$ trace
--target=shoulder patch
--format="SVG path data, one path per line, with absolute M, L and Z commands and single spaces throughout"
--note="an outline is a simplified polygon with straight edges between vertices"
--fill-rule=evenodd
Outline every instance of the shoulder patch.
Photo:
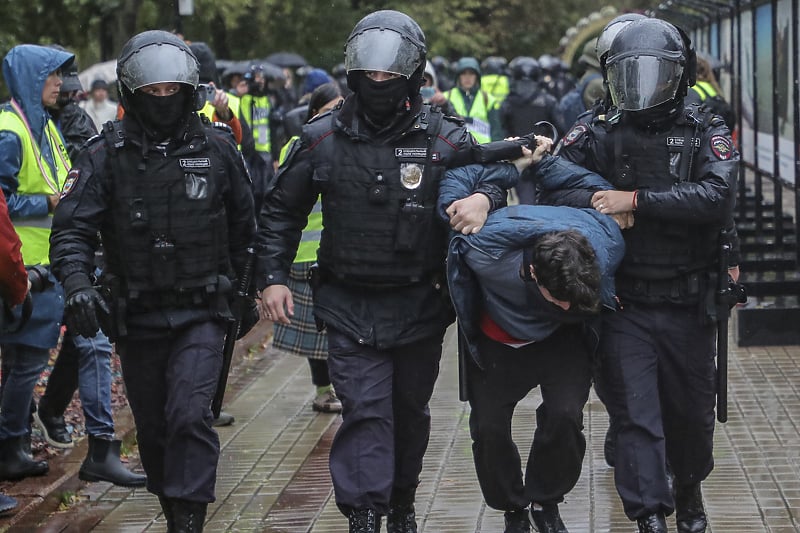
M 60 194 L 61 199 L 65 198 L 73 189 L 79 178 L 81 173 L 80 169 L 74 168 L 69 171 L 65 183 Z
M 589 129 L 583 124 L 576 124 L 570 131 L 562 140 L 563 146 L 568 146 L 574 143 L 584 135 Z
M 733 146 L 730 138 L 720 135 L 713 135 L 710 140 L 710 147 L 715 156 L 720 160 L 729 160 L 733 155 Z

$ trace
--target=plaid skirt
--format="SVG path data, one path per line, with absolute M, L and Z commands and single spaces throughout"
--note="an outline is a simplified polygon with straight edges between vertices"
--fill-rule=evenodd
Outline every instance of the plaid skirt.
M 288 284 L 294 300 L 294 315 L 291 319 L 292 324 L 289 325 L 274 323 L 274 331 L 273 346 L 278 349 L 307 358 L 325 360 L 328 354 L 326 333 L 317 331 L 316 325 L 313 314 L 313 304 L 312 291 L 306 279 L 307 272 L 312 263 L 305 262 L 292 264 Z

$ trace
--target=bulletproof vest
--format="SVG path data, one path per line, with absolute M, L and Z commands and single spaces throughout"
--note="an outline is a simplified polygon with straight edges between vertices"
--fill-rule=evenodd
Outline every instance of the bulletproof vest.
M 435 215 L 439 184 L 445 170 L 442 161 L 454 148 L 436 137 L 442 123 L 440 110 L 433 111 L 425 105 L 416 129 L 392 142 L 381 145 L 351 138 L 341 132 L 331 132 L 330 125 L 335 123 L 335 117 L 311 123 L 304 132 L 315 170 L 314 180 L 321 182 L 323 223 L 318 259 L 321 268 L 340 281 L 356 285 L 383 287 L 403 286 L 427 281 L 442 268 L 446 249 L 447 228 Z
M 141 147 L 126 143 L 121 123 L 115 122 L 104 125 L 113 179 L 111 206 L 114 228 L 110 235 L 104 234 L 108 271 L 122 277 L 128 298 L 189 305 L 199 305 L 218 289 L 219 275 L 230 275 L 231 269 L 228 257 L 227 217 L 219 187 L 227 178 L 225 165 L 210 136 L 179 148 L 166 158 L 150 149 L 147 158 L 143 158 Z M 154 293 L 169 294 L 167 298 L 151 298 Z
M 675 220 L 656 219 L 637 215 L 634 226 L 626 231 L 626 253 L 616 275 L 624 281 L 617 287 L 621 295 L 629 290 L 658 298 L 666 296 L 673 301 L 693 301 L 703 289 L 702 276 L 714 263 L 716 237 L 719 229 Z M 691 110 L 697 122 L 684 115 L 678 118 L 667 132 L 654 133 L 634 127 L 628 122 L 620 122 L 609 134 L 614 153 L 615 168 L 612 183 L 620 190 L 648 189 L 665 190 L 674 183 L 697 180 L 694 171 L 702 133 L 708 126 L 706 118 L 695 106 Z M 625 279 L 640 280 L 639 286 L 633 289 L 627 286 Z

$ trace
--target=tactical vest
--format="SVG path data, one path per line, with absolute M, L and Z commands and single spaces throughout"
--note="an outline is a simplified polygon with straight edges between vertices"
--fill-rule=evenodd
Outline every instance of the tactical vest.
M 491 141 L 491 128 L 489 120 L 489 111 L 495 107 L 494 99 L 481 89 L 479 89 L 468 111 L 462 91 L 455 87 L 445 94 L 458 115 L 467 119 L 465 126 L 472 134 L 478 143 L 486 143 Z
M 323 271 L 344 283 L 374 287 L 396 287 L 428 281 L 441 270 L 445 258 L 447 227 L 437 219 L 435 211 L 440 181 L 445 171 L 442 161 L 445 155 L 453 151 L 453 147 L 436 137 L 443 119 L 440 111 L 433 111 L 426 104 L 420 117 L 420 129 L 382 146 L 354 139 L 330 129 L 339 110 L 306 126 L 304 143 L 309 149 L 315 171 L 314 178 L 323 187 L 322 210 L 323 227 L 318 254 L 318 261 Z
M 55 168 L 52 168 L 42 154 L 40 146 L 34 139 L 28 123 L 23 112 L 15 101 L 11 99 L 9 108 L 0 110 L 0 130 L 12 131 L 21 141 L 21 167 L 18 174 L 18 182 L 17 195 L 50 195 L 59 194 L 65 182 L 71 163 L 61 136 L 52 120 L 48 119 L 44 127 Z M 49 240 L 52 222 L 52 213 L 37 217 L 29 217 L 13 220 L 15 229 L 22 243 L 21 251 L 25 265 L 49 265 Z
M 166 157 L 157 156 L 151 149 L 149 158 L 143 161 L 141 148 L 125 141 L 124 130 L 118 120 L 103 126 L 113 175 L 111 207 L 114 229 L 112 235 L 106 235 L 107 270 L 122 277 L 127 296 L 132 301 L 139 300 L 154 307 L 165 305 L 199 305 L 218 289 L 220 275 L 230 276 L 232 269 L 229 261 L 227 215 L 219 185 L 228 180 L 225 163 L 213 140 L 197 140 L 200 146 L 184 146 Z
M 688 302 L 696 299 L 704 289 L 702 275 L 715 264 L 716 242 L 719 229 L 675 220 L 658 219 L 637 215 L 635 225 L 626 231 L 626 254 L 617 272 L 619 293 L 624 294 L 631 290 L 656 298 L 667 297 L 671 300 Z M 623 123 L 618 124 L 609 134 L 616 167 L 612 181 L 616 188 L 627 191 L 652 189 L 663 190 L 672 184 L 687 180 L 696 181 L 697 177 L 694 171 L 702 133 L 707 129 L 710 116 L 694 107 L 685 109 L 687 113 L 691 110 L 698 122 L 688 119 L 686 114 L 677 120 L 673 127 L 665 133 L 650 133 Z M 629 280 L 638 280 L 640 287 L 632 288 L 627 285 Z

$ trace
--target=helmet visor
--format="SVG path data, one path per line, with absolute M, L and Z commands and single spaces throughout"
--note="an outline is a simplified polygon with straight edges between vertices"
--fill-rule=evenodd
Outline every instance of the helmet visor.
M 630 55 L 621 58 L 615 57 L 609 59 L 607 66 L 608 85 L 615 105 L 621 110 L 638 111 L 648 109 L 675 98 L 679 87 L 683 71 L 683 67 L 680 63 L 661 57 L 645 55 Z
M 345 53 L 345 66 L 347 73 L 354 70 L 367 71 L 381 71 L 400 75 L 409 78 L 421 64 L 421 54 L 419 46 L 395 31 L 388 29 L 372 28 L 353 36 L 347 43 Z
M 135 51 L 127 58 L 123 59 L 120 68 L 120 81 L 132 92 L 144 86 L 156 83 L 166 83 L 170 82 L 185 83 L 197 88 L 199 77 L 199 68 L 196 59 L 186 51 L 170 43 L 154 43 L 143 47 Z

